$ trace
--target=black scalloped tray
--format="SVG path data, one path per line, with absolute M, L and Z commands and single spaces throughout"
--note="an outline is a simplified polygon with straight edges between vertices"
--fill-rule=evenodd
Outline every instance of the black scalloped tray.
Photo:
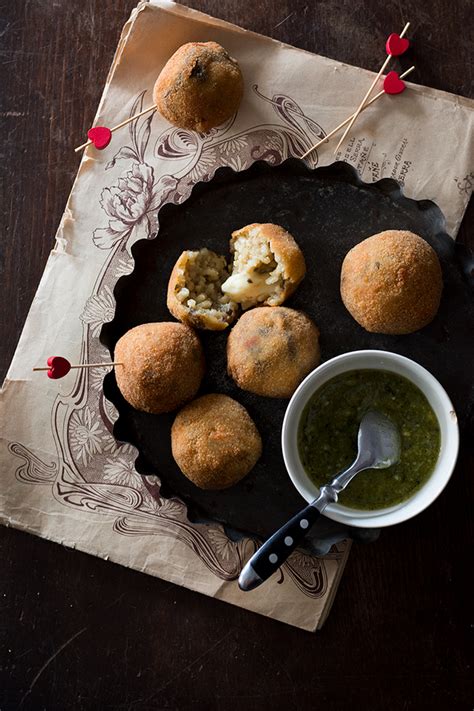
M 135 325 L 150 321 L 173 320 L 166 307 L 166 287 L 172 268 L 181 251 L 205 246 L 227 255 L 231 231 L 250 222 L 275 222 L 287 228 L 296 238 L 305 255 L 308 271 L 305 279 L 287 305 L 307 312 L 320 328 L 322 361 L 346 351 L 368 348 L 395 351 L 419 361 L 439 379 L 454 402 L 462 428 L 467 426 L 474 401 L 472 378 L 466 364 L 474 362 L 474 302 L 468 281 L 463 278 L 454 241 L 444 232 L 445 222 L 440 209 L 432 202 L 407 200 L 395 180 L 385 179 L 373 184 L 364 184 L 350 166 L 340 162 L 328 167 L 312 169 L 298 159 L 289 159 L 276 167 L 260 161 L 241 173 L 221 167 L 210 182 L 196 185 L 190 197 L 181 205 L 166 204 L 159 212 L 159 233 L 155 239 L 137 242 L 131 250 L 136 264 L 131 275 L 120 278 L 115 289 L 117 304 L 114 320 L 102 328 L 101 340 L 112 352 L 119 337 Z M 112 372 L 104 381 L 105 395 L 118 407 L 119 417 L 114 429 L 117 439 L 133 443 L 140 452 L 136 467 L 143 473 L 157 473 L 161 480 L 161 493 L 166 496 L 176 495 L 187 502 L 190 519 L 214 519 L 231 528 L 266 538 L 304 504 L 286 473 L 280 448 L 280 432 L 287 400 L 262 398 L 238 389 L 226 373 L 225 349 L 227 333 L 200 332 L 207 360 L 207 373 L 200 392 L 224 392 L 244 404 L 256 423 L 264 442 L 263 456 L 249 476 L 230 489 L 218 493 L 199 490 L 181 474 L 171 455 L 170 430 L 174 415 L 155 416 L 133 410 L 120 395 Z M 402 337 L 368 334 L 346 312 L 339 295 L 340 266 L 347 251 L 367 236 L 388 228 L 412 230 L 426 239 L 436 249 L 442 264 L 445 286 L 440 312 L 430 326 L 417 333 Z M 345 527 L 324 518 L 312 533 L 309 547 L 322 554 L 334 542 L 345 537 L 371 540 L 378 533 Z M 465 261 L 470 256 L 460 251 Z

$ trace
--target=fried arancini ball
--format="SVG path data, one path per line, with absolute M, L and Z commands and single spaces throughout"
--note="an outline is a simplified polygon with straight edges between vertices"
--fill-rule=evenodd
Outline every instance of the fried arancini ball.
M 183 322 L 198 328 L 213 330 L 223 330 L 236 319 L 238 305 L 227 295 L 222 293 L 221 286 L 229 275 L 225 257 L 221 256 L 206 248 L 195 251 L 185 250 L 178 259 L 173 269 L 168 286 L 167 297 L 167 306 L 174 317 Z
M 261 455 L 262 445 L 259 433 L 253 421 L 244 407 L 230 397 L 220 394 L 207 394 L 187 404 L 177 415 L 171 430 L 172 453 L 175 460 L 184 475 L 200 488 L 214 490 L 227 488 L 236 483 L 250 472 Z
M 244 313 L 230 333 L 227 344 L 227 361 L 229 374 L 240 388 L 263 396 L 289 398 L 306 375 L 320 363 L 319 330 L 307 315 L 300 311 L 284 307 L 259 307 Z
M 406 334 L 419 330 L 432 321 L 439 307 L 443 285 L 441 267 L 436 253 L 426 241 L 412 232 L 400 230 L 388 230 L 367 238 L 350 250 L 346 256 L 342 266 L 340 287 L 343 303 L 356 321 L 367 331 L 385 334 Z
M 171 322 L 142 324 L 133 328 L 121 337 L 115 347 L 114 360 L 122 365 L 114 366 L 117 384 L 125 400 L 138 410 L 156 414 L 173 411 L 195 396 L 199 388 L 205 369 L 203 350 L 199 339 L 193 330 L 187 325 Z
M 244 310 L 251 307 L 264 305 L 275 306 L 281 305 L 295 290 L 305 276 L 306 268 L 304 256 L 292 235 L 281 226 L 269 223 L 253 223 L 233 232 L 230 247 L 233 257 L 232 275 L 222 284 L 222 291 L 235 301 L 241 304 Z
M 243 80 L 240 68 L 236 60 L 229 56 L 225 49 L 215 42 L 191 42 L 183 45 L 174 53 L 165 65 L 156 81 L 153 92 L 154 101 L 160 114 L 171 123 L 181 128 L 204 132 L 223 123 L 237 111 L 243 94 Z

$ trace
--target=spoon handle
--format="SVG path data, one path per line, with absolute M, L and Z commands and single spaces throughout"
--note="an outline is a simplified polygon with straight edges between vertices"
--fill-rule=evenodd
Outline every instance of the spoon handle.
M 277 531 L 260 547 L 243 568 L 239 578 L 239 586 L 242 590 L 247 591 L 255 588 L 275 573 L 288 557 L 298 546 L 321 514 L 311 503 L 291 519 Z

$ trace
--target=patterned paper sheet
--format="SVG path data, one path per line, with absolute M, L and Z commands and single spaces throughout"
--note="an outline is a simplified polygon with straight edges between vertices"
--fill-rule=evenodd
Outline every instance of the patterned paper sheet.
M 139 5 L 125 25 L 98 112 L 96 124 L 112 125 L 148 106 L 155 78 L 168 57 L 183 42 L 205 38 L 219 41 L 240 61 L 246 81 L 246 93 L 239 114 L 223 126 L 202 135 L 170 126 L 155 112 L 136 120 L 115 135 L 110 146 L 100 154 L 94 148 L 86 150 L 41 282 L 1 395 L 1 469 L 0 514 L 4 523 L 157 576 L 311 631 L 320 625 L 329 611 L 350 547 L 348 541 L 337 545 L 322 559 L 297 551 L 259 593 L 245 594 L 239 590 L 235 578 L 256 544 L 251 539 L 231 540 L 220 525 L 189 523 L 183 502 L 161 497 L 158 478 L 138 476 L 134 464 L 136 449 L 115 440 L 112 431 L 117 414 L 113 405 L 103 397 L 102 384 L 107 368 L 71 372 L 64 380 L 52 381 L 30 371 L 33 364 L 42 364 L 53 351 L 77 362 L 108 361 L 110 356 L 98 339 L 102 324 L 112 319 L 115 306 L 113 288 L 119 277 L 132 271 L 131 247 L 135 241 L 156 236 L 159 207 L 168 202 L 183 203 L 196 182 L 210 179 L 219 166 L 230 166 L 239 172 L 260 158 L 276 165 L 290 155 L 299 156 L 352 110 L 372 74 L 291 48 L 163 0 Z M 417 86 L 396 99 L 399 115 L 389 114 L 398 131 L 380 133 L 381 101 L 362 116 L 341 157 L 356 167 L 367 181 L 392 176 L 403 182 L 410 197 L 433 197 L 444 210 L 453 235 L 459 225 L 472 188 L 473 175 L 470 171 L 472 107 L 466 100 Z M 456 155 L 439 143 L 437 131 L 449 120 L 451 130 L 464 126 Z M 311 156 L 310 163 L 328 164 L 334 160 L 331 151 Z M 436 175 L 436 164 L 443 167 L 443 177 Z M 431 156 L 436 137 L 436 157 Z

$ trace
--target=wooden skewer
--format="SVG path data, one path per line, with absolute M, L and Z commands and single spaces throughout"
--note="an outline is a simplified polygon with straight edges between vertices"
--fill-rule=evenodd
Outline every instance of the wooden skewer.
M 132 121 L 151 111 L 156 109 L 156 105 L 152 105 L 143 110 L 139 113 L 123 121 L 117 125 L 111 128 L 110 131 L 112 133 L 118 129 L 126 125 Z M 79 146 L 75 148 L 75 152 L 79 152 L 80 150 L 84 149 L 90 145 L 92 145 L 93 141 L 89 139 L 88 141 Z
M 81 364 L 71 365 L 69 369 L 77 369 L 83 368 L 102 367 L 111 366 L 124 365 L 120 362 L 108 362 L 106 363 L 95 363 Z M 35 367 L 31 370 L 36 371 L 47 371 L 51 369 L 51 365 L 47 367 Z
M 360 104 L 353 116 L 349 124 L 345 130 L 335 149 L 334 154 L 338 151 L 355 121 L 361 112 L 368 98 L 387 66 L 392 57 L 389 53 L 387 57 Z M 410 25 L 408 21 L 399 36 L 402 38 L 406 33 Z
M 336 127 L 331 131 L 321 140 L 316 144 L 314 145 L 301 156 L 301 160 L 302 159 L 306 158 L 310 153 L 316 149 L 321 145 L 329 141 L 331 137 L 347 124 L 348 124 L 355 115 L 355 113 L 348 117 Z M 383 89 L 373 97 L 373 98 L 364 105 L 361 111 L 363 111 L 367 108 L 373 103 L 386 93 Z M 403 79 L 415 70 L 415 66 L 413 66 L 400 75 L 400 79 Z

